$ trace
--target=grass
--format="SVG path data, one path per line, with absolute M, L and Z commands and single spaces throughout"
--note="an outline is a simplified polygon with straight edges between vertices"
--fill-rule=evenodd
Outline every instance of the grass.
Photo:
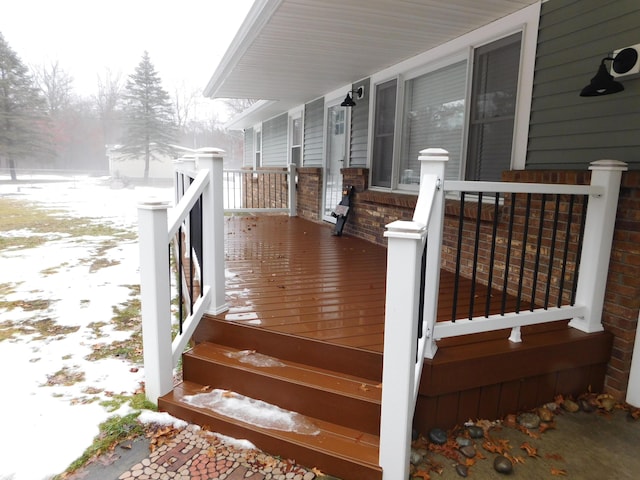
M 84 217 L 71 217 L 58 210 L 49 209 L 33 203 L 0 197 L 0 210 L 3 220 L 0 226 L 0 231 L 15 232 L 12 236 L 0 236 L 0 249 L 34 248 L 47 242 L 69 237 L 106 237 L 111 239 L 105 246 L 106 250 L 115 244 L 115 239 L 122 240 L 136 239 L 135 233 L 116 228 L 108 224 Z
M 134 363 L 141 364 L 143 360 L 142 339 L 141 310 L 141 305 L 139 297 L 140 289 L 140 285 L 126 285 L 130 290 L 129 299 L 125 302 L 113 307 L 113 315 L 111 322 L 114 326 L 115 330 L 124 331 L 132 331 L 131 336 L 124 340 L 115 341 L 109 344 L 97 344 L 93 345 L 93 351 L 85 358 L 88 360 L 97 360 L 105 358 L 121 358 L 126 359 Z M 100 329 L 105 324 L 99 323 L 89 324 L 97 337 L 101 336 Z
M 145 427 L 137 419 L 143 409 L 156 411 L 157 409 L 155 405 L 147 400 L 143 393 L 139 393 L 130 397 L 120 396 L 111 406 L 115 407 L 118 403 L 118 408 L 128 402 L 129 406 L 135 411 L 125 416 L 115 415 L 111 417 L 99 425 L 99 429 L 100 433 L 95 438 L 92 444 L 78 459 L 73 462 L 63 474 L 54 478 L 54 480 L 62 480 L 75 471 L 83 466 L 92 459 L 112 450 L 121 442 L 139 437 L 145 435 Z

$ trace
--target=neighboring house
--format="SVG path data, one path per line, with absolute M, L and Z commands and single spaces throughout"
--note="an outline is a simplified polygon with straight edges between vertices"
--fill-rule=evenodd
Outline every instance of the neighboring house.
M 135 158 L 125 157 L 120 151 L 120 145 L 108 145 L 106 151 L 109 163 L 109 174 L 113 179 L 132 180 L 139 180 L 144 178 L 145 163 L 144 158 Z M 163 156 L 162 158 L 156 159 L 152 159 L 149 164 L 149 180 L 172 180 L 174 176 L 174 164 L 175 156 Z
M 354 207 L 344 232 L 384 245 L 384 224 L 412 215 L 418 189 L 418 151 L 435 146 L 450 151 L 446 179 L 562 183 L 588 183 L 590 162 L 601 159 L 626 161 L 629 170 L 623 176 L 603 318 L 604 327 L 615 336 L 604 388 L 619 399 L 626 397 L 640 305 L 640 97 L 639 74 L 619 78 L 625 90 L 614 95 L 582 98 L 579 93 L 594 75 L 602 59 L 625 47 L 640 44 L 640 4 L 635 1 L 570 0 L 470 2 L 466 0 L 431 1 L 309 0 L 257 0 L 204 92 L 212 98 L 232 97 L 262 100 L 230 122 L 230 127 L 244 130 L 245 142 L 244 167 L 258 168 L 298 166 L 298 215 L 316 221 L 332 221 L 330 214 L 339 199 L 342 185 L 355 185 Z M 348 92 L 357 105 L 351 107 L 340 106 Z

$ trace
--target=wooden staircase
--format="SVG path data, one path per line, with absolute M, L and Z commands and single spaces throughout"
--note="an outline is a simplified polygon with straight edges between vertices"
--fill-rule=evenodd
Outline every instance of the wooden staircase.
M 346 480 L 381 480 L 382 472 L 378 462 L 382 356 L 372 352 L 292 336 L 205 316 L 194 338 L 196 346 L 183 355 L 183 382 L 170 393 L 158 399 L 159 408 L 187 421 L 207 427 L 214 431 L 236 438 L 248 439 L 261 450 L 293 460 L 300 464 Z M 187 402 L 184 397 L 205 392 L 214 389 L 226 390 L 300 414 L 320 432 L 312 435 L 257 426 Z M 242 360 L 256 353 L 266 357 L 277 366 L 255 365 Z

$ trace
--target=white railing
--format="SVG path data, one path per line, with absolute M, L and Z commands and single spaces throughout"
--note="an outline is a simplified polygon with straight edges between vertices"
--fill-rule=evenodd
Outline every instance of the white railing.
M 223 151 L 218 149 L 200 149 L 194 155 L 193 170 L 189 169 L 195 176 L 182 193 L 181 197 L 174 208 L 169 208 L 169 202 L 148 199 L 138 204 L 141 283 L 141 296 L 146 396 L 153 402 L 173 389 L 173 370 L 204 313 L 218 314 L 227 310 L 224 287 L 224 225 L 222 191 Z M 169 248 L 179 230 L 187 221 L 196 202 L 200 204 L 202 211 L 202 259 L 198 259 L 201 275 L 200 296 L 194 303 L 189 315 L 182 323 L 181 332 L 172 340 L 171 298 Z M 188 245 L 185 251 L 190 252 Z
M 444 181 L 444 172 L 449 153 L 441 149 L 428 149 L 421 152 L 421 180 L 419 197 L 412 221 L 395 221 L 387 226 L 388 250 L 380 453 L 380 462 L 385 480 L 408 478 L 411 429 L 424 358 L 433 358 L 437 350 L 437 340 L 446 337 L 511 328 L 510 341 L 520 342 L 520 326 L 571 319 L 569 325 L 586 332 L 602 331 L 601 319 L 621 176 L 627 165 L 621 162 L 605 160 L 592 163 L 591 185 L 585 186 Z M 534 308 L 530 310 L 437 322 L 439 282 L 446 192 L 513 192 L 562 195 L 587 195 L 589 199 L 586 216 L 574 304 L 548 308 Z M 426 255 L 426 268 L 421 276 L 422 254 Z M 420 298 L 422 294 L 424 299 L 420 319 Z

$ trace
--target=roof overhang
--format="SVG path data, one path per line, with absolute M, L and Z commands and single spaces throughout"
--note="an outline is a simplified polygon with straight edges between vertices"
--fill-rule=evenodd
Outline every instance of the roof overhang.
M 308 102 L 438 46 L 526 7 L 541 0 L 356 0 L 256 0 L 203 93 L 210 98 L 245 98 L 267 100 L 231 123 L 234 128 L 243 128 Z

